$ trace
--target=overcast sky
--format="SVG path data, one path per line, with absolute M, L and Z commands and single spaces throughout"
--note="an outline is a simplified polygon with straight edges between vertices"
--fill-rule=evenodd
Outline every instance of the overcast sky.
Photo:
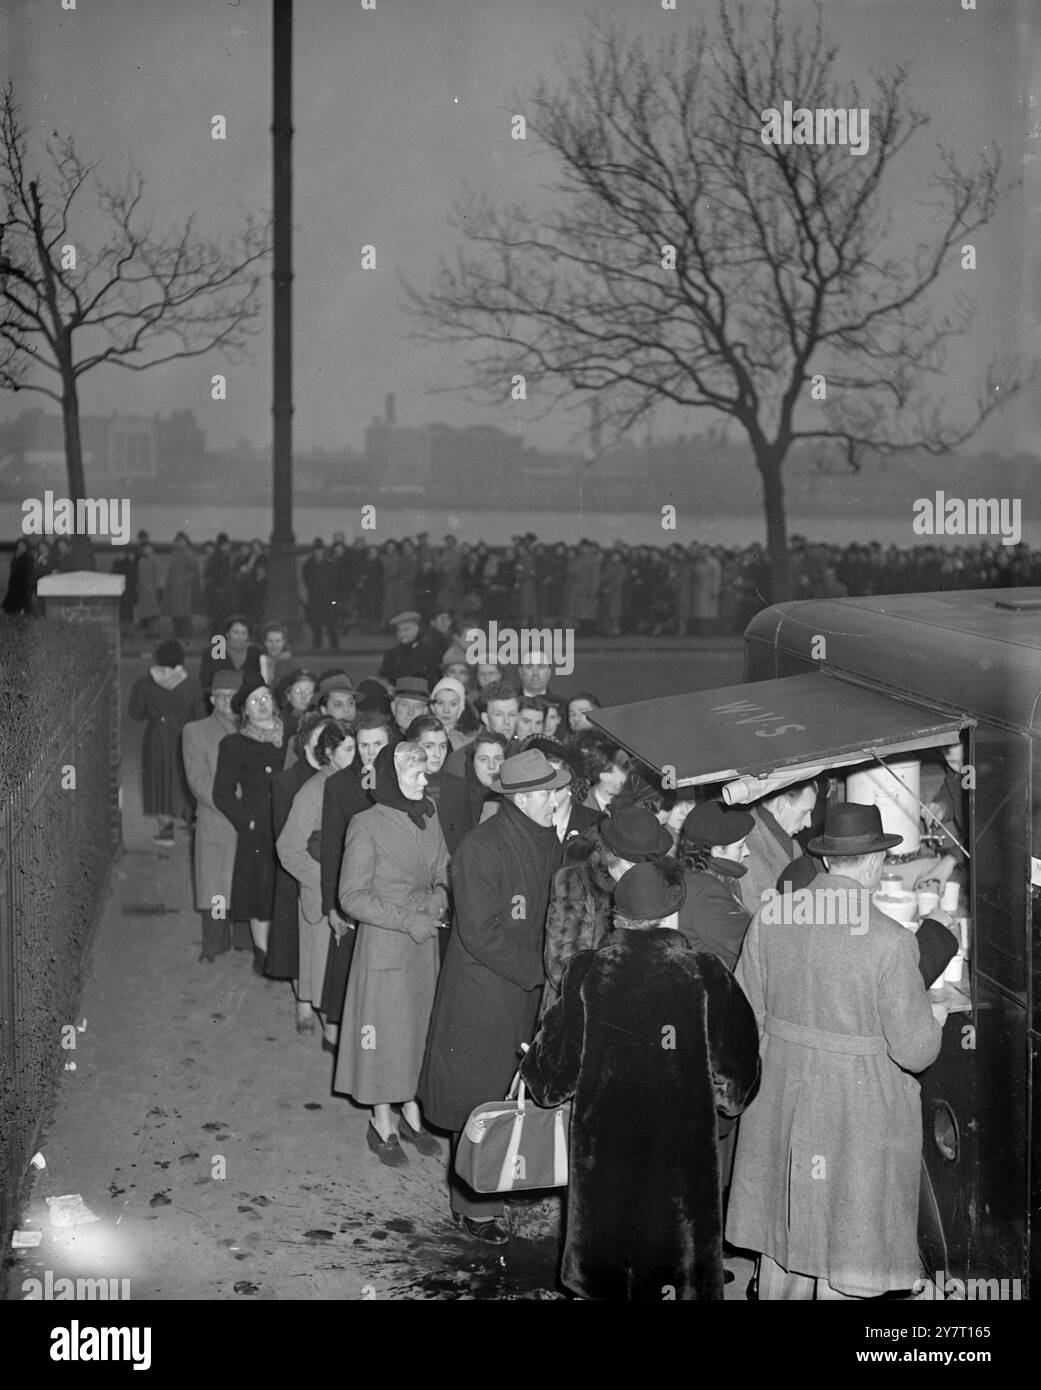
M 535 198 L 554 168 L 534 143 L 509 139 L 510 94 L 555 71 L 556 54 L 579 45 L 590 15 L 619 15 L 633 31 L 652 37 L 681 28 L 706 9 L 701 0 L 677 0 L 676 13 L 662 11 L 656 0 L 376 0 L 376 12 L 362 11 L 359 0 L 297 0 L 295 38 L 295 447 L 360 447 L 365 425 L 394 390 L 401 422 L 495 423 L 522 430 L 532 443 L 563 447 L 573 435 L 576 419 L 559 418 L 528 427 L 522 414 L 475 407 L 452 395 L 427 396 L 428 387 L 453 381 L 453 360 L 408 342 L 397 275 L 426 284 L 439 252 L 452 246 L 446 215 L 466 186 L 504 198 Z M 76 11 L 62 11 L 61 0 L 8 0 L 0 10 L 0 56 L 35 135 L 72 131 L 84 155 L 103 159 L 101 173 L 118 178 L 132 161 L 146 173 L 157 226 L 196 214 L 207 232 L 226 233 L 243 208 L 270 208 L 270 0 L 77 0 Z M 893 185 L 905 231 L 922 215 L 914 207 L 942 138 L 966 158 L 997 141 L 1015 170 L 1027 149 L 1027 12 L 1031 0 L 980 0 L 978 12 L 963 12 L 958 0 L 827 0 L 825 20 L 851 70 L 863 80 L 876 66 L 911 61 L 914 101 L 932 117 L 932 127 L 917 138 Z M 215 448 L 245 436 L 260 444 L 270 438 L 270 358 L 266 324 L 253 361 L 230 372 L 227 402 L 209 400 L 209 378 L 221 365 L 211 357 L 141 375 L 115 372 L 81 381 L 83 410 L 146 413 L 191 407 Z M 1029 279 L 1023 268 L 1024 203 L 1016 197 L 989 231 L 973 283 L 979 314 L 973 334 L 950 360 L 952 389 L 965 392 L 989 356 L 1036 343 Z M 980 440 L 1005 453 L 1037 446 L 1038 410 L 1028 402 L 1010 409 Z M 659 432 L 703 429 L 711 417 L 687 414 L 656 421 Z M 4 395 L 0 408 L 7 415 L 46 398 Z M 218 112 L 228 119 L 228 140 L 212 141 L 209 121 Z M 362 244 L 377 246 L 377 271 L 360 269 Z

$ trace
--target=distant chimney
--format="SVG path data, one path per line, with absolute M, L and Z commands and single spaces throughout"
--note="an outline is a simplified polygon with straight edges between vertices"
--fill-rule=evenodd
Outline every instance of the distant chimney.
M 395 393 L 387 393 L 385 397 L 385 421 L 388 426 L 392 426 L 396 424 Z
M 601 403 L 599 396 L 594 396 L 590 403 L 590 441 L 591 451 L 594 457 L 599 455 L 601 451 L 602 432 Z

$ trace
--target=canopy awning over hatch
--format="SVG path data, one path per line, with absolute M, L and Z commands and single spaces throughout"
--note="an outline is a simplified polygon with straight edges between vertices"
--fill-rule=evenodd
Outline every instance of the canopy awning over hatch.
M 678 786 L 747 779 L 744 788 L 732 787 L 728 800 L 753 800 L 767 791 L 816 774 L 824 768 L 950 743 L 974 720 L 967 716 L 952 716 L 874 691 L 822 672 L 660 698 L 589 712 L 589 719 L 633 755 Z

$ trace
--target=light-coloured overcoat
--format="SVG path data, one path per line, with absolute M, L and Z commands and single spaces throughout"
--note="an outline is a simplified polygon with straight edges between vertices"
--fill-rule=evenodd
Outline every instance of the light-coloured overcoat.
M 212 911 L 214 896 L 221 895 L 227 913 L 230 907 L 232 881 L 238 836 L 234 826 L 214 805 L 212 795 L 220 741 L 236 727 L 234 719 L 212 713 L 205 718 L 187 723 L 182 729 L 182 752 L 187 782 L 197 802 L 193 852 L 197 911 Z
M 347 988 L 333 1088 L 365 1105 L 410 1101 L 416 1096 L 439 969 L 438 920 L 447 904 L 448 853 L 436 814 L 428 818 L 422 830 L 402 811 L 381 804 L 354 815 L 347 831 L 339 890 L 341 909 L 359 924 Z
M 741 1120 L 725 1238 L 733 1245 L 765 1253 L 789 1271 L 827 1280 L 838 1292 L 865 1298 L 912 1286 L 918 1277 L 917 1226 L 922 1139 L 920 1088 L 916 1077 L 938 1054 L 942 1037 L 921 978 L 914 934 L 876 910 L 852 879 L 826 873 L 812 884 L 813 924 L 766 923 L 761 909 L 750 925 L 736 973 L 758 1021 L 763 1069 L 760 1092 Z M 854 928 L 827 921 L 829 892 L 852 892 L 868 910 L 866 925 L 858 910 Z
M 803 851 L 798 842 L 786 833 L 765 807 L 756 805 L 748 808 L 756 823 L 747 837 L 749 856 L 745 862 L 746 874 L 738 881 L 737 888 L 748 913 L 754 916 L 763 902 L 763 893 L 767 890 L 775 890 L 779 875 L 793 859 L 802 855 Z

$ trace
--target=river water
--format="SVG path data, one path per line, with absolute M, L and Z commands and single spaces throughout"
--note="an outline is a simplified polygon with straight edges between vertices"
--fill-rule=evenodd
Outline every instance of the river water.
M 335 530 L 343 530 L 349 538 L 361 533 L 371 542 L 404 538 L 426 530 L 435 544 L 450 532 L 461 541 L 503 544 L 516 534 L 534 533 L 541 542 L 576 542 L 584 537 L 606 545 L 620 539 L 632 545 L 695 541 L 726 546 L 743 546 L 766 539 L 762 514 L 704 516 L 689 522 L 681 514 L 675 530 L 663 531 L 660 513 L 518 511 L 465 511 L 377 506 L 375 529 L 361 531 L 361 517 L 357 508 L 301 506 L 296 507 L 293 524 L 297 542 L 307 543 L 320 534 L 327 542 Z M 267 539 L 271 530 L 271 509 L 258 505 L 200 507 L 142 502 L 130 504 L 129 534 L 145 528 L 156 542 L 168 542 L 178 530 L 185 530 L 195 545 L 225 530 L 234 540 Z M 875 541 L 908 548 L 925 542 L 911 530 L 912 514 L 873 516 L 852 511 L 812 517 L 794 512 L 788 516 L 788 532 L 802 534 L 810 540 L 842 545 Z M 9 542 L 21 535 L 22 511 L 18 502 L 0 502 L 0 537 Z M 1022 524 L 1023 539 L 1033 547 L 1041 547 L 1041 519 L 1025 515 Z M 926 540 L 944 545 L 976 545 L 976 537 L 943 536 Z

